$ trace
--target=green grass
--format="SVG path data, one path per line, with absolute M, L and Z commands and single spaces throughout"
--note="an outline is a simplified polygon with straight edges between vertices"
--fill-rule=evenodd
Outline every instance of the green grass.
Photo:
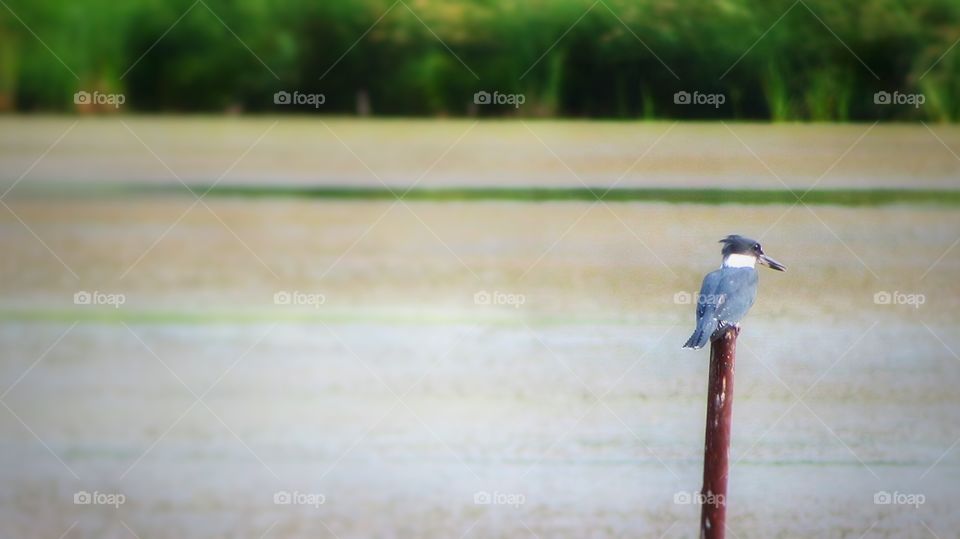
M 196 194 L 205 194 L 209 197 L 252 198 L 283 198 L 349 200 L 395 200 L 401 197 L 410 201 L 454 202 L 489 201 L 538 202 L 565 201 L 652 202 L 684 204 L 744 204 L 755 205 L 792 204 L 802 199 L 803 203 L 813 205 L 868 206 L 907 204 L 960 205 L 960 190 L 926 189 L 843 189 L 813 190 L 806 193 L 801 189 L 790 191 L 785 189 L 651 188 L 617 188 L 609 190 L 602 187 L 476 187 L 416 188 L 406 191 L 402 188 L 327 186 L 286 186 L 194 185 L 189 188 Z M 191 195 L 183 186 L 102 185 L 78 190 L 67 187 L 49 187 L 33 194 L 52 194 L 124 196 L 139 195 Z

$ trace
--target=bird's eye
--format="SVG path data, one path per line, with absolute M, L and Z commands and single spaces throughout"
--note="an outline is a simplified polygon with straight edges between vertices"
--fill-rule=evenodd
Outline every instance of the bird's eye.
M 757 242 L 754 246 L 754 250 L 759 252 L 760 251 L 762 250 L 761 247 L 762 246 L 758 243 Z

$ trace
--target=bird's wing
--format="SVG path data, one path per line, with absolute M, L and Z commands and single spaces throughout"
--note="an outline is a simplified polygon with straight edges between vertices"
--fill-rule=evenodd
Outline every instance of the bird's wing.
M 696 303 L 696 316 L 698 325 L 708 311 L 712 313 L 716 305 L 711 300 L 715 293 L 721 280 L 721 274 L 722 270 L 718 269 L 709 273 L 704 277 Z
M 755 268 L 722 268 L 715 284 L 714 299 L 716 299 L 716 309 L 713 314 L 719 321 L 729 323 L 736 323 L 740 321 L 754 303 L 756 297 L 758 277 Z

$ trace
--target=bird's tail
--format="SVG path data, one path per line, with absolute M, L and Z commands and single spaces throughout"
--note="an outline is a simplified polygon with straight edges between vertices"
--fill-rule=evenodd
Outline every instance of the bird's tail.
M 711 327 L 707 327 L 711 325 L 709 320 L 703 319 L 693 333 L 683 346 L 683 348 L 700 349 L 708 343 L 713 332 Z

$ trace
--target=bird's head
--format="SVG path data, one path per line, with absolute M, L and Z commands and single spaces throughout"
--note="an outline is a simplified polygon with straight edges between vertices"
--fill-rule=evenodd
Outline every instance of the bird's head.
M 769 257 L 764 253 L 760 243 L 752 239 L 737 235 L 730 235 L 718 242 L 724 245 L 722 249 L 723 261 L 724 267 L 753 267 L 758 262 L 775 270 L 782 271 L 786 271 L 786 266 Z

